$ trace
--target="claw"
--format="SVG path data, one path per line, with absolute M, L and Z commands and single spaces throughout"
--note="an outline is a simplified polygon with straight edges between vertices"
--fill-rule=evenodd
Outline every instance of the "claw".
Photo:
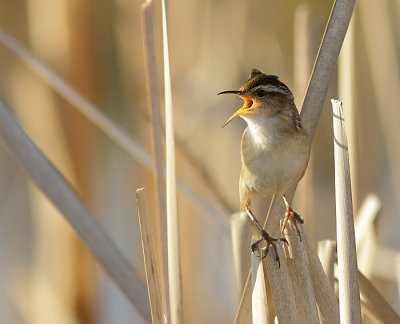
M 289 243 L 286 238 L 283 237 L 278 240 L 281 241 L 287 244 L 288 246 L 289 244 Z
M 280 269 L 280 261 L 277 249 L 275 242 L 279 241 L 283 241 L 287 244 L 289 244 L 285 238 L 274 239 L 266 232 L 254 216 L 251 210 L 250 210 L 247 206 L 246 211 L 250 219 L 254 224 L 258 230 L 261 236 L 261 238 L 257 240 L 253 239 L 251 245 L 251 250 L 253 255 L 262 259 L 264 259 L 267 255 L 269 251 L 270 246 L 274 246 L 273 247 L 276 253 L 276 261 L 278 262 L 278 266 Z M 261 241 L 265 241 L 265 242 L 267 246 L 262 248 L 260 254 L 258 255 L 255 253 L 257 246 Z
M 299 223 L 304 224 L 304 218 L 300 216 L 300 215 L 295 212 L 292 213 L 294 213 L 294 217 L 298 220 L 296 221 L 299 221 Z
M 298 223 L 302 224 L 304 223 L 304 219 L 298 214 L 292 210 L 289 203 L 286 198 L 284 194 L 283 197 L 286 207 L 286 211 L 285 216 L 281 229 L 281 233 L 283 233 L 286 227 L 289 220 L 290 218 L 292 221 L 292 222 L 296 229 L 298 235 L 300 239 L 301 242 L 302 240 L 301 233 L 297 225 L 297 222 L 300 222 Z
M 274 250 L 276 255 L 275 258 L 276 262 L 278 262 L 278 268 L 280 268 L 280 259 L 277 248 L 276 243 L 276 242 L 281 241 L 289 245 L 288 241 L 284 238 L 283 237 L 278 239 L 273 238 L 264 230 L 261 231 L 262 238 L 256 240 L 251 243 L 251 250 L 253 255 L 262 259 L 263 259 L 268 255 L 269 249 L 272 246 Z M 256 254 L 255 252 L 257 248 L 257 246 L 263 241 L 268 245 L 265 247 L 261 248 L 261 250 L 260 254 Z
M 260 250 L 262 251 L 261 255 L 261 259 L 265 259 L 266 255 L 267 256 L 269 249 L 268 245 L 267 247 L 264 247 Z
M 263 239 L 259 239 L 255 241 L 252 241 L 251 246 L 251 250 L 253 255 L 257 257 L 261 257 L 261 253 L 260 255 L 258 255 L 255 253 L 257 246 L 262 240 Z

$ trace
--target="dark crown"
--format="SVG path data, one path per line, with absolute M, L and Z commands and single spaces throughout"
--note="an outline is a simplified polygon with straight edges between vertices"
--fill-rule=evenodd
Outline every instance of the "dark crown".
M 284 83 L 279 80 L 278 76 L 274 75 L 267 75 L 263 73 L 257 69 L 252 69 L 250 78 L 240 89 L 240 91 L 245 92 L 246 92 L 252 89 L 263 85 L 272 87 L 271 88 L 271 89 L 276 88 L 278 93 L 279 92 L 286 92 L 291 95 L 292 95 L 291 91 L 289 89 Z

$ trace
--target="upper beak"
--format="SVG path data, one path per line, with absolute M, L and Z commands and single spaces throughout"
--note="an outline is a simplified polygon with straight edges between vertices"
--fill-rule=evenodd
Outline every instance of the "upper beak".
M 240 95 L 242 92 L 238 90 L 229 90 L 227 91 L 223 91 L 218 93 L 217 95 L 226 94 L 233 94 Z
M 251 98 L 244 95 L 243 92 L 242 92 L 238 90 L 230 90 L 228 91 L 223 91 L 219 93 L 218 94 L 218 95 L 223 94 L 234 94 L 240 96 L 244 101 L 244 103 L 242 107 L 238 109 L 235 113 L 230 116 L 228 120 L 224 123 L 222 127 L 224 127 L 234 119 L 238 116 L 246 112 L 252 107 L 253 103 L 252 99 Z

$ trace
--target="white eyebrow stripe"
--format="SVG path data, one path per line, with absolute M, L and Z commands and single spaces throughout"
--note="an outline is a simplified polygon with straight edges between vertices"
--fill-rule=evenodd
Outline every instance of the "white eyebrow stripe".
M 290 90 L 285 87 L 281 86 L 277 86 L 268 84 L 264 85 L 260 85 L 254 88 L 254 91 L 257 91 L 258 89 L 262 89 L 266 91 L 278 92 L 283 93 L 289 95 L 293 97 L 293 96 Z

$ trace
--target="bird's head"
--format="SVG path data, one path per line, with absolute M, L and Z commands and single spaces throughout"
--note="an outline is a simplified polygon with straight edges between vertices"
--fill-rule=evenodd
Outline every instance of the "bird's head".
M 274 75 L 267 75 L 256 69 L 251 70 L 251 78 L 237 90 L 233 90 L 223 91 L 217 94 L 234 94 L 240 97 L 244 100 L 243 106 L 236 111 L 226 122 L 223 126 L 225 126 L 235 118 L 239 116 L 245 119 L 253 117 L 257 118 L 256 115 L 266 116 L 270 116 L 275 114 L 280 111 L 283 106 L 289 101 L 293 101 L 293 95 L 287 86 Z

